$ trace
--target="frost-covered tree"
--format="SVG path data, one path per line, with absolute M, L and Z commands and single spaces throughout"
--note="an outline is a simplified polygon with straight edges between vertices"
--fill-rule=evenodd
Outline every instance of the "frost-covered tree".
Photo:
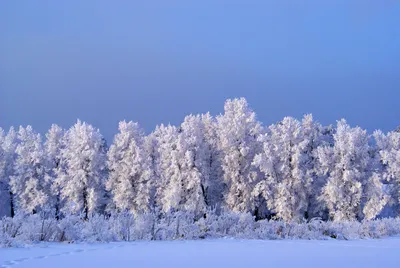
M 362 211 L 366 220 L 371 220 L 377 217 L 385 207 L 389 200 L 389 196 L 385 193 L 381 175 L 375 172 L 374 171 L 366 183 L 364 188 L 363 195 L 363 206 Z
M 0 216 L 4 215 L 14 217 L 15 211 L 15 207 L 14 194 L 11 188 L 10 182 L 10 178 L 14 175 L 14 165 L 16 158 L 17 134 L 12 126 L 6 135 L 2 129 L 1 134 L 0 151 L 1 149 L 0 164 L 0 201 L 1 207 L 0 212 Z
M 156 172 L 159 178 L 157 179 L 156 188 L 156 204 L 159 209 L 165 213 L 181 209 L 180 208 L 182 197 L 182 184 L 181 169 L 178 148 L 178 144 L 179 130 L 175 127 L 170 125 L 166 126 L 163 125 L 157 126 L 152 135 L 154 137 L 157 154 L 156 165 Z
M 5 180 L 4 175 L 5 171 L 6 163 L 5 159 L 6 155 L 4 151 L 3 145 L 5 140 L 5 135 L 4 131 L 1 127 L 0 130 L 0 217 L 7 216 L 9 216 L 10 209 L 9 208 L 10 203 L 9 202 L 9 184 L 7 180 Z
M 202 115 L 202 123 L 204 126 L 203 133 L 206 145 L 208 146 L 208 154 L 209 152 L 207 167 L 206 171 L 208 172 L 206 181 L 204 185 L 206 194 L 205 201 L 207 205 L 210 209 L 215 209 L 219 211 L 223 201 L 223 195 L 225 188 L 223 177 L 223 172 L 221 164 L 222 158 L 222 153 L 218 145 L 219 141 L 218 137 L 217 128 L 218 127 L 217 122 L 209 113 Z
M 290 117 L 286 117 L 280 122 L 271 126 L 265 136 L 260 138 L 263 143 L 263 152 L 257 155 L 254 160 L 254 165 L 258 167 L 264 173 L 265 179 L 259 182 L 255 188 L 255 194 L 262 194 L 267 201 L 268 208 L 280 218 L 286 221 L 297 221 L 305 217 L 308 210 L 309 201 L 309 197 L 312 191 L 311 187 L 315 177 L 312 171 L 313 167 L 311 151 L 313 150 L 312 143 L 316 136 L 311 116 L 306 116 L 302 123 L 295 119 Z
M 389 202 L 394 209 L 394 216 L 400 216 L 400 131 L 396 130 L 388 133 L 386 135 L 381 131 L 374 131 L 374 137 L 376 142 L 378 153 L 378 158 L 382 165 L 381 176 L 386 183 L 385 187 L 388 194 L 390 198 Z
M 148 169 L 150 173 L 151 181 L 150 203 L 149 201 L 150 208 L 150 212 L 154 215 L 158 214 L 160 210 L 157 206 L 156 197 L 157 186 L 160 180 L 160 176 L 157 166 L 159 154 L 158 152 L 157 141 L 154 135 L 152 135 L 155 133 L 151 133 L 144 137 L 144 143 L 143 147 L 145 151 L 148 158 L 148 165 L 149 165 Z
M 207 171 L 206 163 L 208 148 L 204 141 L 204 136 L 202 132 L 202 122 L 200 116 L 189 116 L 185 120 L 181 127 L 167 126 L 162 125 L 157 127 L 153 134 L 156 144 L 157 152 L 156 167 L 158 176 L 156 197 L 158 206 L 165 213 L 180 211 L 190 213 L 195 216 L 199 216 L 206 211 L 205 200 L 204 183 L 206 179 Z
M 249 212 L 254 214 L 258 214 L 259 201 L 252 195 L 254 187 L 260 179 L 260 175 L 256 168 L 251 164 L 254 157 L 260 147 L 257 137 L 262 133 L 262 126 L 256 119 L 256 115 L 250 108 L 246 100 L 242 98 L 240 99 L 227 100 L 224 107 L 224 114 L 217 117 L 219 145 L 222 155 L 221 165 L 224 173 L 223 175 L 224 181 L 227 187 L 225 195 L 225 203 L 227 208 L 235 212 Z
M 370 157 L 369 152 L 370 150 L 367 132 L 358 127 L 352 129 L 343 119 L 338 122 L 336 132 L 334 135 L 334 146 L 330 147 L 326 146 L 318 148 L 318 156 L 321 167 L 328 176 L 328 181 L 324 188 L 320 198 L 326 203 L 331 218 L 336 221 L 362 219 L 362 205 L 363 189 L 370 176 L 369 168 L 370 164 Z
M 83 212 L 85 219 L 94 212 L 98 212 L 105 204 L 105 181 L 107 173 L 106 164 L 106 146 L 105 141 L 99 131 L 92 126 L 78 120 L 76 124 L 68 130 L 65 136 L 65 148 L 62 149 L 62 164 L 65 168 L 57 179 L 57 182 L 61 190 L 61 197 L 64 202 L 63 210 L 67 212 L 78 213 Z
M 64 172 L 62 164 L 61 153 L 65 146 L 64 137 L 65 131 L 59 126 L 54 123 L 46 134 L 46 140 L 44 144 L 46 171 L 45 181 L 48 186 L 46 188 L 48 191 L 48 204 L 49 208 L 54 209 L 56 217 L 58 218 L 60 213 L 61 203 L 61 190 L 57 178 L 63 175 Z
M 199 216 L 205 213 L 206 209 L 207 191 L 206 186 L 209 181 L 209 177 L 210 173 L 209 169 L 210 153 L 209 148 L 205 140 L 205 133 L 203 121 L 199 115 L 195 116 L 191 115 L 185 118 L 181 126 L 181 131 L 178 140 L 178 148 L 180 171 L 182 179 L 182 197 L 181 201 L 183 210 L 189 212 L 194 213 L 195 216 Z
M 314 120 L 311 114 L 305 115 L 301 123 L 302 135 L 306 146 L 302 152 L 302 167 L 304 170 L 306 178 L 311 184 L 308 189 L 308 208 L 306 218 L 311 219 L 317 217 L 324 219 L 328 219 L 328 215 L 325 203 L 317 197 L 321 195 L 323 187 L 324 187 L 327 181 L 327 175 L 320 171 L 320 167 L 317 154 L 318 154 L 318 147 L 323 146 L 333 147 L 333 137 L 334 129 L 330 126 L 324 127 Z
M 10 178 L 10 183 L 12 191 L 14 194 L 17 208 L 28 213 L 35 213 L 46 205 L 48 199 L 46 187 L 44 180 L 45 175 L 44 156 L 44 152 L 41 140 L 40 134 L 34 132 L 30 125 L 25 128 L 21 126 L 18 132 L 18 144 L 16 148 L 16 159 L 14 165 L 15 171 L 14 175 Z
M 137 123 L 123 121 L 119 123 L 119 133 L 115 136 L 114 141 L 109 150 L 108 155 L 109 177 L 106 184 L 107 190 L 111 192 L 113 202 L 118 210 L 127 210 L 135 214 L 139 214 L 149 212 L 152 206 L 152 199 L 153 175 L 151 159 L 149 154 L 145 146 L 145 140 L 144 133 Z

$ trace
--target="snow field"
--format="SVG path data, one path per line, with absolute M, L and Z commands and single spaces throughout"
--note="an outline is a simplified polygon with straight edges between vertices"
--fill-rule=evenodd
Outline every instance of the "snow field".
M 18 267 L 41 268 L 53 267 L 62 268 L 94 267 L 98 268 L 121 267 L 249 267 L 337 267 L 345 268 L 350 267 L 397 267 L 400 260 L 399 252 L 400 246 L 400 237 L 386 239 L 342 241 L 333 240 L 319 241 L 295 240 L 277 240 L 273 241 L 222 239 L 194 241 L 155 241 L 121 242 L 105 244 L 71 244 L 49 243 L 38 244 L 28 248 L 10 248 L 0 249 L 0 268 Z

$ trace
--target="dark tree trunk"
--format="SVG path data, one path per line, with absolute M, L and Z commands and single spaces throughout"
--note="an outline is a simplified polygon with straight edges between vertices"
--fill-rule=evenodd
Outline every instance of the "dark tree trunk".
M 87 190 L 85 186 L 83 193 L 83 198 L 84 214 L 84 220 L 88 220 L 88 209 L 87 194 Z
M 206 190 L 203 184 L 201 184 L 201 187 L 203 198 L 207 207 L 209 206 L 209 203 L 207 195 Z
M 15 216 L 14 205 L 13 194 L 10 190 L 9 195 L 10 193 L 10 216 L 13 217 Z
M 60 218 L 60 207 L 59 209 L 60 205 L 59 206 L 60 202 L 60 197 L 58 194 L 56 198 L 55 210 L 55 214 L 56 220 L 59 220 Z

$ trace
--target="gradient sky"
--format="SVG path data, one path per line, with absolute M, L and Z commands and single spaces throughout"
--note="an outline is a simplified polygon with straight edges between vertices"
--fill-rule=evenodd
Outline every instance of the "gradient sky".
M 119 119 L 137 121 L 149 132 L 159 123 L 179 124 L 187 114 L 208 112 L 218 114 L 222 112 L 225 99 L 245 96 L 265 126 L 290 115 L 299 118 L 306 113 L 313 113 L 315 119 L 324 124 L 330 124 L 343 117 L 353 126 L 358 125 L 371 131 L 378 128 L 388 132 L 400 124 L 400 1 L 393 0 L 265 1 L 107 1 L 103 0 L 83 1 L 22 1 L 2 0 L 0 4 L 0 126 L 7 129 L 11 126 L 31 124 L 37 131 L 44 133 L 53 122 L 68 128 L 79 118 L 97 126 L 109 141 L 116 132 Z

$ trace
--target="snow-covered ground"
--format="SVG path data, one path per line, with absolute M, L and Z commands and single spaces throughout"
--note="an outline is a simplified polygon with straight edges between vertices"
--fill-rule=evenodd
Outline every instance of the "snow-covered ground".
M 6 248 L 0 249 L 0 268 L 7 268 L 11 267 L 20 268 L 28 267 L 33 268 L 66 268 L 93 267 L 97 268 L 124 267 L 249 267 L 338 267 L 342 268 L 353 267 L 400 267 L 400 237 L 375 240 L 339 241 L 334 240 L 322 241 L 289 240 L 273 241 L 220 239 L 216 240 L 188 241 L 148 241 L 101 244 L 58 244 L 54 243 L 41 244 L 26 248 Z

